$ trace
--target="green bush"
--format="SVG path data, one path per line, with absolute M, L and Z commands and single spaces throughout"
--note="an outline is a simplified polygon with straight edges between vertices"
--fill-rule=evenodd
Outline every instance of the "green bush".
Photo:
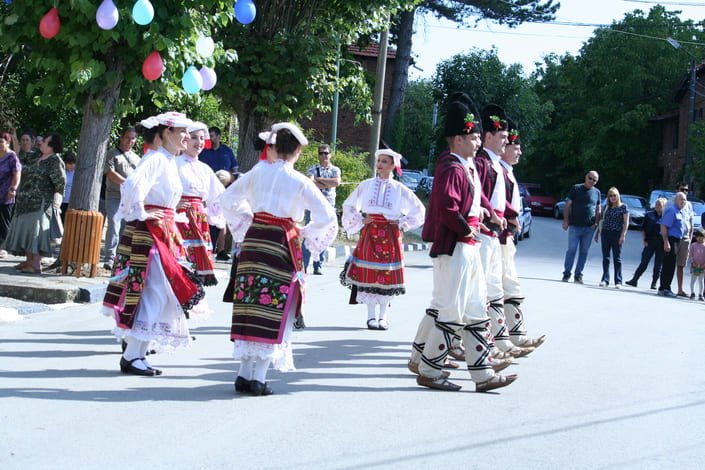
M 370 177 L 372 173 L 370 168 L 366 161 L 367 153 L 361 152 L 357 149 L 336 149 L 331 160 L 332 164 L 340 168 L 341 174 L 342 184 L 336 188 L 336 208 L 340 209 L 344 201 L 360 182 Z M 295 165 L 296 169 L 305 174 L 309 168 L 319 162 L 317 150 L 320 143 L 311 141 L 307 147 L 305 147 L 299 159 Z

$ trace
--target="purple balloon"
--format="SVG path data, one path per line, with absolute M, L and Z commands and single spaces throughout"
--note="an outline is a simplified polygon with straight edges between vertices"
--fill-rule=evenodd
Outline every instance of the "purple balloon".
M 211 90 L 215 85 L 217 81 L 217 77 L 215 71 L 207 66 L 203 66 L 199 72 L 202 78 L 202 89 L 206 91 Z
M 96 12 L 96 22 L 101 29 L 107 30 L 111 30 L 117 25 L 119 18 L 119 13 L 114 3 L 110 0 L 103 0 Z

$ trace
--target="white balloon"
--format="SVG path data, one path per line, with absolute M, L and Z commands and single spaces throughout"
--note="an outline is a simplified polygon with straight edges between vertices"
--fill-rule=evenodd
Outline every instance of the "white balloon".
M 209 37 L 200 36 L 196 42 L 196 50 L 201 56 L 205 57 L 209 57 L 213 55 L 215 47 L 214 41 Z

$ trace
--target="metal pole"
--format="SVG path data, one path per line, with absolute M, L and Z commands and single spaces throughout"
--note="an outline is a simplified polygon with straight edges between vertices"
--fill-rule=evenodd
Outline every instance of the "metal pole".
M 331 151 L 334 154 L 336 150 L 337 138 L 338 113 L 339 109 L 339 89 L 338 91 L 340 73 L 341 45 L 339 39 L 338 42 L 338 49 L 336 63 L 336 73 L 335 86 L 336 86 L 333 98 L 332 111 L 331 139 L 330 143 Z
M 431 142 L 431 147 L 430 145 L 427 166 L 427 173 L 432 176 L 431 169 L 431 161 L 436 151 L 436 143 L 434 137 Z M 434 103 L 433 107 L 432 120 L 432 134 L 435 135 L 435 130 L 437 125 L 438 113 L 438 103 Z
M 693 125 L 696 121 L 695 108 L 695 101 L 697 72 L 695 59 L 691 59 L 691 64 L 689 90 L 688 113 L 687 141 L 685 167 L 685 179 L 688 184 L 691 191 L 694 191 L 692 177 L 693 151 Z
M 379 52 L 377 64 L 375 89 L 374 90 L 374 100 L 372 110 L 373 123 L 371 130 L 369 145 L 370 156 L 368 162 L 374 174 L 375 163 L 374 158 L 374 154 L 378 149 L 378 145 L 381 133 L 382 111 L 387 55 L 388 29 L 385 29 L 381 36 L 379 47 Z

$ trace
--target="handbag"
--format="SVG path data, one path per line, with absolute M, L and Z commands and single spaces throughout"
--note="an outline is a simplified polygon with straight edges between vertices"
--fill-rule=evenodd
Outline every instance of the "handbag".
M 61 213 L 60 209 L 52 205 L 51 215 L 50 220 L 50 239 L 55 240 L 63 238 L 63 224 L 61 218 Z

